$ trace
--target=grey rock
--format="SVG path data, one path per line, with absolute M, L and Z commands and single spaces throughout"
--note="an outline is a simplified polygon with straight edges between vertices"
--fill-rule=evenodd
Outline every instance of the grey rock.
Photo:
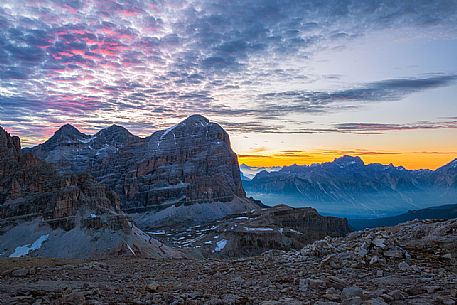
M 341 304 L 344 305 L 361 305 L 363 302 L 362 298 L 357 296 L 355 297 L 353 297 L 343 300 Z
M 341 289 L 345 287 L 347 283 L 346 282 L 346 281 L 342 279 L 335 276 L 329 276 L 326 278 L 327 282 L 327 286 L 336 288 Z
M 375 246 L 383 249 L 385 248 L 385 241 L 387 241 L 383 238 L 375 238 L 372 242 Z
M 401 261 L 398 265 L 399 270 L 403 271 L 407 271 L 411 269 L 411 268 L 408 263 L 407 264 L 404 260 L 402 263 Z
M 310 279 L 308 278 L 304 279 L 300 279 L 299 284 L 299 290 L 302 292 L 307 292 L 309 288 L 309 285 Z
M 401 250 L 397 249 L 389 249 L 383 252 L 384 256 L 392 258 L 403 258 L 404 256 L 403 252 Z
M 393 300 L 403 300 L 409 296 L 405 293 L 399 290 L 395 290 L 390 292 L 387 294 L 393 298 Z
M 374 298 L 376 299 L 371 299 L 365 302 L 366 305 L 389 305 L 380 298 Z
M 369 264 L 372 265 L 378 263 L 380 261 L 378 256 L 376 255 L 374 256 L 370 259 L 370 260 Z
M 324 289 L 326 286 L 326 282 L 324 280 L 318 279 L 310 279 L 309 282 L 309 287 L 313 289 Z
M 154 281 L 153 281 L 149 283 L 148 283 L 145 288 L 148 292 L 150 292 L 155 293 L 160 291 L 161 290 L 161 286 L 158 282 Z
M 24 268 L 19 268 L 21 269 L 16 269 L 11 272 L 11 275 L 14 277 L 25 277 L 29 274 L 29 270 Z
M 355 297 L 360 297 L 363 295 L 363 291 L 361 288 L 357 287 L 347 287 L 342 290 L 342 295 L 343 299 L 347 299 Z

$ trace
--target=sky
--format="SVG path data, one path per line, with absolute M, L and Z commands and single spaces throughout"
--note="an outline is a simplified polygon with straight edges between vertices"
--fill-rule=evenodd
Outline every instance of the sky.
M 230 133 L 233 150 L 238 153 L 240 162 L 255 166 L 302 164 L 327 161 L 344 154 L 361 156 L 366 162 L 392 163 L 410 168 L 436 168 L 457 157 L 457 0 L 398 1 L 394 0 L 365 1 L 333 0 L 230 0 L 188 0 L 146 1 L 96 0 L 49 1 L 39 0 L 2 0 L 0 4 L 0 125 L 13 134 L 21 136 L 23 146 L 32 146 L 48 138 L 63 124 L 70 123 L 89 134 L 115 123 L 126 127 L 134 134 L 145 136 L 174 124 L 192 114 L 199 113 L 220 124 Z

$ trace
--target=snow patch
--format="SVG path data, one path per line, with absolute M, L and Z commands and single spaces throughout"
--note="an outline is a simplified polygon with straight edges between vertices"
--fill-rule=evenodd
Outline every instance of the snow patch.
M 95 140 L 96 137 L 94 136 L 95 137 L 90 137 L 86 139 L 80 139 L 78 140 L 82 143 L 88 144 L 87 143 L 93 142 L 91 141 Z
M 129 244 L 127 244 L 128 249 L 129 249 L 134 256 L 136 256 L 136 254 L 132 248 L 131 248 Z
M 155 235 L 164 235 L 167 233 L 163 230 L 158 230 L 160 231 L 148 232 L 148 234 Z
M 10 258 L 15 257 L 22 257 L 27 255 L 32 251 L 39 249 L 48 238 L 50 234 L 46 234 L 41 236 L 37 239 L 37 240 L 30 245 L 30 244 L 25 245 L 16 247 L 15 251 L 9 256 Z
M 298 231 L 293 229 L 289 229 L 291 233 L 292 232 L 298 234 L 304 234 Z
M 225 239 L 221 239 L 223 240 L 218 241 L 214 250 L 212 251 L 215 252 L 219 252 L 223 250 L 227 244 L 229 242 Z
M 168 133 L 170 132 L 175 128 L 176 128 L 177 125 L 173 125 L 175 126 L 170 127 L 164 131 L 164 133 L 160 136 L 160 140 L 163 140 Z
M 96 214 L 92 213 L 90 214 L 90 218 L 95 218 L 98 216 Z
M 245 230 L 248 231 L 273 231 L 273 229 L 271 228 L 265 228 L 259 227 L 255 228 L 245 227 Z

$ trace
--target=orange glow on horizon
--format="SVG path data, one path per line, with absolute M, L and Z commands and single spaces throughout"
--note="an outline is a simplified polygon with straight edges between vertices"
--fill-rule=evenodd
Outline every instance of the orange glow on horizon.
M 457 152 L 398 152 L 400 153 L 377 154 L 363 154 L 352 153 L 347 155 L 358 156 L 367 164 L 371 163 L 392 164 L 396 166 L 403 166 L 408 169 L 436 169 L 448 163 L 457 158 Z M 285 166 L 294 164 L 303 165 L 309 165 L 315 163 L 331 162 L 336 158 L 341 157 L 345 153 L 337 154 L 333 154 L 314 152 L 304 152 L 300 153 L 282 154 L 284 153 L 265 155 L 247 155 L 239 154 L 238 159 L 240 164 L 244 164 L 255 167 L 262 167 Z

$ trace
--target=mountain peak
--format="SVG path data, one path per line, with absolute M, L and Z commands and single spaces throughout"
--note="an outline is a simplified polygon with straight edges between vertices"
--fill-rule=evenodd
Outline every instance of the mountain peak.
M 201 115 L 197 114 L 195 114 L 190 116 L 180 123 L 181 124 L 196 124 L 207 125 L 209 122 L 209 120 L 205 117 Z
M 117 148 L 122 147 L 130 143 L 135 142 L 140 140 L 140 138 L 136 136 L 131 133 L 125 128 L 121 126 L 114 124 L 110 126 L 103 129 L 96 133 L 92 140 L 93 144 L 93 147 L 99 148 L 103 147 L 108 144 L 112 146 Z
M 51 138 L 47 140 L 44 144 L 44 145 L 48 145 L 52 146 L 57 145 L 60 143 L 71 143 L 87 139 L 87 138 L 91 137 L 79 131 L 77 128 L 70 124 L 65 124 L 58 129 Z
M 243 163 L 240 165 L 241 170 L 242 169 L 253 169 L 251 167 Z
M 345 165 L 343 166 L 352 165 L 364 165 L 364 164 L 363 160 L 360 157 L 356 156 L 344 155 L 336 159 L 332 162 L 339 165 Z
M 110 126 L 102 129 L 98 132 L 96 133 L 98 134 L 102 134 L 107 133 L 111 134 L 112 133 L 116 133 L 120 132 L 130 134 L 130 132 L 125 128 L 119 125 L 114 124 Z
M 68 123 L 59 128 L 55 133 L 53 137 L 51 137 L 51 139 L 55 137 L 62 138 L 83 138 L 88 137 L 87 135 L 81 132 L 75 127 L 72 125 Z
M 57 133 L 80 133 L 80 132 L 77 128 L 72 125 L 68 123 L 59 128 L 56 132 Z

